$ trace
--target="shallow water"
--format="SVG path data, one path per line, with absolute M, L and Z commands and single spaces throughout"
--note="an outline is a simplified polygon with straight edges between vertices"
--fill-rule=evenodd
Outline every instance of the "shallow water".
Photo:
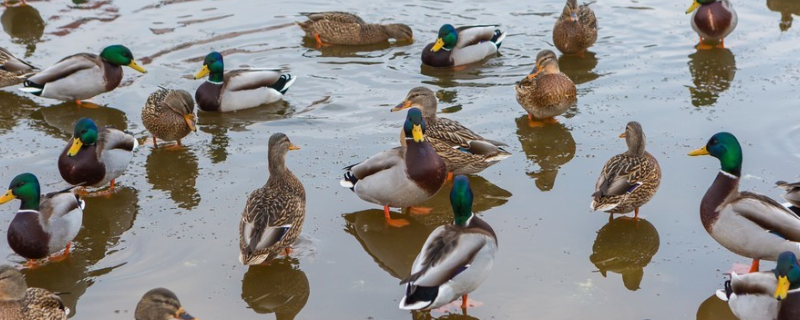
M 149 289 L 162 286 L 175 291 L 186 309 L 201 319 L 255 319 L 268 312 L 282 319 L 420 319 L 396 307 L 404 289 L 397 283 L 407 275 L 416 252 L 431 229 L 450 220 L 447 187 L 426 205 L 434 208 L 432 216 L 410 216 L 411 225 L 401 229 L 386 229 L 379 209 L 338 186 L 341 168 L 395 145 L 403 114 L 388 112 L 414 86 L 425 85 L 437 92 L 441 112 L 487 137 L 508 143 L 514 156 L 470 179 L 477 196 L 475 211 L 498 231 L 500 247 L 492 275 L 469 297 L 480 302 L 465 318 L 433 312 L 433 318 L 480 319 L 728 319 L 728 307 L 712 296 L 733 264 L 749 262 L 723 249 L 703 230 L 698 213 L 699 201 L 719 168 L 716 159 L 686 157 L 687 151 L 702 146 L 713 133 L 724 130 L 735 133 L 744 146 L 745 158 L 742 188 L 780 197 L 772 182 L 797 178 L 800 128 L 797 124 L 800 28 L 789 23 L 800 11 L 795 0 L 735 1 L 741 22 L 726 42 L 729 49 L 698 53 L 692 48 L 697 39 L 684 12 L 690 2 L 606 0 L 593 4 L 601 28 L 598 42 L 583 59 L 561 57 L 561 69 L 578 83 L 579 105 L 556 125 L 531 129 L 514 97 L 513 84 L 533 69 L 535 53 L 551 46 L 551 29 L 564 1 L 432 1 L 380 2 L 356 0 L 338 4 L 320 1 L 289 2 L 184 0 L 158 2 L 126 1 L 91 1 L 79 5 L 60 0 L 30 2 L 30 6 L 4 10 L 0 18 L 4 32 L 0 45 L 44 67 L 74 52 L 99 52 L 106 44 L 125 43 L 149 72 L 144 76 L 126 68 L 122 87 L 93 99 L 109 107 L 94 110 L 24 95 L 11 87 L 0 92 L 0 185 L 26 170 L 37 174 L 46 192 L 66 187 L 54 165 L 77 119 L 86 116 L 133 132 L 143 141 L 147 135 L 139 116 L 146 97 L 160 85 L 192 91 L 201 83 L 190 79 L 210 50 L 224 52 L 227 67 L 279 67 L 299 76 L 284 102 L 234 114 L 200 114 L 199 132 L 186 138 L 184 151 L 155 150 L 148 143 L 139 150 L 113 197 L 88 199 L 83 226 L 70 259 L 25 272 L 29 285 L 61 292 L 75 319 L 132 319 L 137 300 Z M 296 257 L 262 268 L 241 266 L 237 260 L 238 222 L 247 194 L 266 182 L 266 138 L 280 130 L 304 149 L 289 154 L 287 164 L 304 183 L 308 199 L 306 223 Z M 643 209 L 640 227 L 587 209 L 596 178 L 606 159 L 626 149 L 619 136 L 630 119 L 641 122 L 648 137 L 648 150 L 660 160 L 664 176 L 659 193 Z M 366 21 L 407 23 L 414 29 L 415 44 L 318 50 L 292 22 L 302 19 L 298 12 L 340 10 L 359 12 Z M 498 56 L 456 72 L 420 68 L 419 52 L 446 21 L 455 25 L 501 22 L 509 34 Z M 4 232 L 18 203 L 1 206 L 0 231 Z M 0 237 L 0 256 L 7 263 L 22 263 Z M 615 255 L 626 262 L 613 265 Z

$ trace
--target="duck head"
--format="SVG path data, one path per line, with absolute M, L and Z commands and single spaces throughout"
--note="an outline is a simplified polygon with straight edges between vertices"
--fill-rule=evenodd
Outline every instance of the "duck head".
M 721 132 L 712 136 L 709 140 L 706 146 L 692 151 L 688 154 L 692 156 L 711 155 L 719 160 L 723 171 L 737 177 L 741 176 L 742 154 L 741 147 L 737 139 L 733 134 L 726 132 Z
M 778 280 L 778 284 L 774 296 L 778 300 L 782 300 L 786 298 L 790 289 L 795 289 L 800 288 L 800 265 L 798 265 L 796 256 L 791 252 L 787 251 L 780 254 L 777 261 L 777 265 L 774 271 L 775 276 Z
M 406 120 L 404 124 L 404 131 L 406 139 L 413 139 L 414 142 L 420 143 L 425 141 L 424 134 L 426 130 L 426 125 L 422 117 L 422 113 L 419 109 L 415 108 L 411 108 L 408 112 Z
M 122 66 L 127 66 L 137 71 L 142 73 L 146 73 L 146 70 L 137 63 L 134 58 L 130 50 L 126 47 L 122 45 L 112 45 L 104 48 L 100 55 L 103 59 L 115 65 Z
M 204 60 L 203 65 L 193 78 L 196 79 L 200 79 L 206 76 L 209 76 L 209 81 L 218 83 L 222 83 L 223 79 L 224 69 L 223 56 L 218 52 L 215 51 L 210 53 L 206 56 Z
M 442 49 L 448 51 L 452 50 L 455 46 L 458 40 L 458 32 L 451 24 L 446 24 L 439 28 L 437 39 L 434 45 L 430 51 L 437 52 Z
M 467 177 L 463 175 L 459 175 L 455 177 L 452 190 L 450 196 L 450 200 L 454 215 L 454 224 L 460 226 L 466 226 L 469 222 L 473 215 L 472 211 L 473 193 L 469 184 L 469 181 Z
M 89 118 L 81 118 L 76 123 L 74 127 L 71 147 L 69 149 L 66 156 L 73 157 L 78 153 L 84 145 L 90 146 L 96 144 L 98 137 L 98 129 L 94 121 Z
M 38 210 L 40 198 L 40 186 L 37 177 L 30 173 L 24 173 L 16 176 L 11 182 L 6 192 L 0 199 L 0 204 L 3 204 L 15 199 L 18 199 L 22 201 L 20 208 L 22 210 Z

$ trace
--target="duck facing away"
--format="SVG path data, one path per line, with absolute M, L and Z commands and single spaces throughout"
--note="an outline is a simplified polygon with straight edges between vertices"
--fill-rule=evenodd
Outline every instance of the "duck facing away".
M 425 134 L 429 142 L 444 162 L 449 173 L 447 178 L 452 178 L 452 174 L 476 174 L 508 157 L 512 154 L 503 149 L 504 143 L 485 139 L 456 121 L 436 116 L 437 108 L 437 99 L 433 91 L 425 87 L 416 87 L 411 90 L 403 102 L 391 109 L 392 112 L 398 111 L 409 108 L 420 108 L 427 128 Z M 401 143 L 405 143 L 405 133 L 401 131 Z
M 553 29 L 553 40 L 554 44 L 558 50 L 565 54 L 574 54 L 584 52 L 596 42 L 598 30 L 597 20 L 593 11 L 588 4 L 578 5 L 576 0 L 567 0 L 566 4 Z
M 308 37 L 312 37 L 316 39 L 318 46 L 329 45 L 366 45 L 386 42 L 390 39 L 396 39 L 396 41 L 411 41 L 413 36 L 413 32 L 410 27 L 404 24 L 368 24 L 358 16 L 354 14 L 345 12 L 320 12 L 307 14 L 308 21 L 302 22 L 295 22 L 305 33 Z
M 417 206 L 431 198 L 437 193 L 444 183 L 447 175 L 446 165 L 430 144 L 425 136 L 426 126 L 421 110 L 416 108 L 410 108 L 404 124 L 405 146 L 384 151 L 373 156 L 363 162 L 346 167 L 344 177 L 340 185 L 351 189 L 363 200 L 384 206 L 384 214 L 388 224 L 395 227 L 407 226 L 409 222 L 403 219 L 391 219 L 388 207 L 398 207 L 402 208 Z
M 631 121 L 627 125 L 624 133 L 618 137 L 626 139 L 628 150 L 609 159 L 603 168 L 601 174 L 596 183 L 595 191 L 592 196 L 593 200 L 590 206 L 593 211 L 601 210 L 613 214 L 618 213 L 620 214 L 635 211 L 634 219 L 638 219 L 639 208 L 650 200 L 657 192 L 661 179 L 661 170 L 657 160 L 645 150 L 645 136 L 639 122 Z
M 200 79 L 207 76 L 210 78 L 198 87 L 195 96 L 198 106 L 201 110 L 213 112 L 225 112 L 242 110 L 279 101 L 294 82 L 296 78 L 289 74 L 282 74 L 280 69 L 238 69 L 224 72 L 223 56 L 218 52 L 211 52 L 205 58 L 201 69 L 193 78 Z
M 735 273 L 731 273 L 731 280 L 725 282 L 725 288 L 716 292 L 717 297 L 727 302 L 732 312 L 741 320 L 788 320 L 800 318 L 800 268 L 795 255 L 789 251 L 779 254 L 776 269 L 769 271 L 757 272 L 740 275 Z
M 454 216 L 454 223 L 437 227 L 428 237 L 412 266 L 411 275 L 401 282 L 405 287 L 405 294 L 400 303 L 400 309 L 411 310 L 427 310 L 437 308 L 449 303 L 460 297 L 462 298 L 462 310 L 467 308 L 467 295 L 476 289 L 485 279 L 493 267 L 495 254 L 498 248 L 497 236 L 491 226 L 472 213 L 473 194 L 466 176 L 460 175 L 455 178 L 450 198 Z
M 711 137 L 705 147 L 689 152 L 690 156 L 710 155 L 720 160 L 721 169 L 714 181 L 705 194 L 700 205 L 700 217 L 705 229 L 719 244 L 736 254 L 753 259 L 752 272 L 758 271 L 759 260 L 775 261 L 782 252 L 789 251 L 796 255 L 800 253 L 800 218 L 776 201 L 764 195 L 746 191 L 739 192 L 739 184 L 741 175 L 742 151 L 740 144 L 733 134 L 726 132 L 720 132 Z
M 152 135 L 154 147 L 157 145 L 156 139 L 161 139 L 167 141 L 177 141 L 176 147 L 181 147 L 181 139 L 190 133 L 196 131 L 196 118 L 194 109 L 194 101 L 190 93 L 186 91 L 161 88 L 149 96 L 143 109 L 141 115 L 144 126 Z
M 800 208 L 800 182 L 790 183 L 783 181 L 776 182 L 776 187 L 780 187 L 786 191 L 783 197 L 786 200 L 794 207 Z
M 728 36 L 736 27 L 738 23 L 738 15 L 729 0 L 695 0 L 686 13 L 693 13 L 691 17 L 691 22 L 693 30 L 699 35 L 700 40 L 696 48 L 701 49 L 724 48 L 724 38 Z
M 256 190 L 249 196 L 239 225 L 240 239 L 240 262 L 245 265 L 256 265 L 276 257 L 280 251 L 290 254 L 290 247 L 299 236 L 304 221 L 306 200 L 304 187 L 299 180 L 285 165 L 285 157 L 289 150 L 299 150 L 300 148 L 291 143 L 288 137 L 282 133 L 277 133 L 270 136 L 268 152 L 269 178 L 264 186 Z
M 66 320 L 71 310 L 66 307 L 58 296 L 44 289 L 38 288 L 28 288 L 22 273 L 18 270 L 8 265 L 2 265 L 0 268 L 0 319 L 7 320 Z
M 120 45 L 112 45 L 103 49 L 99 56 L 88 53 L 80 53 L 64 58 L 57 63 L 30 77 L 23 84 L 22 91 L 42 97 L 66 101 L 75 101 L 80 105 L 81 101 L 115 89 L 120 84 L 123 75 L 122 66 L 126 66 L 145 74 L 146 70 L 137 64 L 131 52 L 127 47 Z
M 111 127 L 98 128 L 94 121 L 88 118 L 81 118 L 75 124 L 72 138 L 60 155 L 58 161 L 59 172 L 64 180 L 72 185 L 84 187 L 99 187 L 110 183 L 110 192 L 114 189 L 116 179 L 124 173 L 132 159 L 133 153 L 138 148 L 138 141 L 130 134 Z
M 83 211 L 85 203 L 69 189 L 44 195 L 40 195 L 40 187 L 38 179 L 32 173 L 24 173 L 16 176 L 10 183 L 8 190 L 0 199 L 0 205 L 19 198 L 21 204 L 7 230 L 7 241 L 12 250 L 28 260 L 28 267 L 36 266 L 35 260 L 45 258 L 64 249 L 63 255 L 53 260 L 63 260 L 69 253 L 72 240 L 77 236 L 82 224 Z
M 140 299 L 135 310 L 135 320 L 162 320 L 171 319 L 192 320 L 196 319 L 187 312 L 182 306 L 177 296 L 170 290 L 163 288 L 157 288 L 149 291 Z
M 542 126 L 546 123 L 553 123 L 557 122 L 553 117 L 564 113 L 577 102 L 577 94 L 576 87 L 572 80 L 560 71 L 557 58 L 554 52 L 550 50 L 543 50 L 537 54 L 535 69 L 526 77 L 516 84 L 515 89 L 517 102 L 528 112 L 529 125 L 533 127 Z
M 38 68 L 27 62 L 16 57 L 5 49 L 0 47 L 0 87 L 15 85 L 22 83 L 29 77 L 39 71 Z
M 499 25 L 488 25 L 466 26 L 456 28 L 449 24 L 445 24 L 439 30 L 436 42 L 428 44 L 423 50 L 422 55 L 422 60 L 423 64 L 434 67 L 453 67 L 460 66 L 480 61 L 496 53 L 505 37 L 506 33 L 498 29 Z

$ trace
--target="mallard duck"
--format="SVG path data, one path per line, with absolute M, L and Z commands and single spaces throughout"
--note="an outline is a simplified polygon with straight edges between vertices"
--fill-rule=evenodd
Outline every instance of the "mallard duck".
M 596 42 L 598 29 L 597 20 L 593 11 L 588 4 L 578 5 L 576 0 L 567 0 L 566 4 L 553 29 L 553 40 L 554 44 L 558 50 L 565 54 L 573 54 L 582 52 L 589 48 Z
M 38 288 L 28 288 L 22 273 L 18 270 L 8 265 L 2 265 L 0 268 L 0 319 L 7 320 L 66 320 L 70 312 L 69 308 L 65 307 L 60 298 L 56 295 L 44 289 Z
M 115 179 L 122 175 L 133 158 L 133 153 L 138 147 L 138 142 L 133 135 L 111 127 L 98 128 L 94 121 L 88 118 L 81 118 L 75 124 L 72 138 L 59 156 L 58 163 L 59 172 L 65 181 L 73 185 L 85 187 L 100 187 L 110 182 L 110 190 L 113 191 L 115 184 Z
M 286 154 L 290 150 L 299 150 L 300 148 L 291 143 L 288 137 L 282 133 L 274 133 L 269 140 L 268 153 L 269 177 L 265 185 L 251 193 L 248 199 L 239 225 L 240 239 L 240 262 L 245 265 L 251 265 L 260 264 L 275 257 L 279 251 L 284 251 L 288 255 L 290 251 L 290 247 L 300 234 L 305 216 L 305 191 L 303 185 L 291 171 L 286 168 L 285 163 Z
M 410 276 L 400 283 L 406 285 L 405 294 L 399 305 L 400 309 L 410 310 L 435 309 L 462 297 L 462 310 L 467 308 L 467 295 L 474 290 L 485 280 L 492 268 L 495 254 L 498 248 L 497 236 L 491 226 L 472 213 L 473 194 L 466 176 L 460 175 L 454 179 L 454 184 L 450 196 L 454 217 L 454 223 L 437 227 L 428 237 L 420 252 L 415 259 Z
M 21 83 L 25 81 L 25 79 L 39 71 L 38 68 L 23 60 L 17 58 L 5 49 L 0 47 L 0 87 L 4 87 Z
M 549 50 L 543 50 L 537 54 L 535 69 L 526 77 L 516 84 L 515 88 L 517 101 L 528 113 L 531 126 L 542 126 L 543 122 L 555 122 L 554 117 L 565 112 L 577 103 L 577 94 L 576 87 L 572 80 L 560 71 L 557 58 L 554 52 Z
M 423 50 L 422 55 L 422 62 L 426 65 L 434 67 L 449 67 L 460 66 L 480 61 L 497 52 L 506 35 L 506 33 L 498 29 L 499 25 L 487 25 L 465 26 L 456 28 L 449 24 L 445 24 L 439 30 L 436 42 L 428 44 Z
M 413 32 L 410 27 L 404 24 L 368 24 L 355 14 L 344 12 L 319 12 L 306 14 L 308 21 L 295 23 L 309 36 L 316 39 L 318 46 L 329 44 L 336 45 L 364 45 L 375 44 L 385 42 L 389 39 L 396 39 L 396 41 L 412 41 Z
M 426 126 L 420 109 L 411 108 L 408 112 L 404 125 L 406 143 L 405 147 L 394 148 L 375 155 L 363 162 L 346 167 L 344 177 L 340 185 L 351 189 L 363 200 L 384 206 L 384 214 L 388 224 L 397 227 L 408 225 L 408 221 L 401 219 L 391 219 L 388 207 L 410 207 L 418 205 L 434 196 L 443 185 L 447 175 L 447 170 L 444 162 L 425 138 Z
M 22 91 L 43 97 L 66 101 L 75 101 L 80 105 L 81 101 L 112 90 L 120 84 L 123 74 L 121 66 L 126 66 L 145 74 L 146 70 L 137 64 L 131 52 L 127 47 L 120 45 L 112 45 L 103 49 L 99 56 L 88 53 L 80 53 L 64 58 L 57 63 L 30 77 L 23 84 Z
M 596 184 L 595 191 L 592 196 L 593 200 L 590 206 L 592 210 L 600 210 L 610 213 L 627 213 L 635 210 L 634 219 L 638 219 L 639 208 L 650 200 L 657 192 L 661 179 L 661 170 L 657 160 L 652 155 L 645 151 L 646 138 L 640 124 L 635 121 L 631 121 L 627 125 L 624 133 L 618 137 L 626 139 L 628 150 L 609 159 L 603 168 Z
M 800 318 L 800 294 L 796 293 L 800 291 L 800 267 L 794 254 L 788 251 L 780 254 L 777 261 L 777 266 L 773 271 L 757 272 L 741 275 L 731 273 L 731 280 L 725 282 L 725 288 L 716 292 L 717 297 L 727 302 L 731 310 L 739 319 L 746 320 L 787 320 Z
M 142 121 L 145 127 L 153 136 L 153 142 L 155 146 L 157 138 L 168 141 L 177 140 L 177 147 L 181 146 L 181 139 L 190 133 L 196 131 L 196 119 L 194 111 L 194 101 L 190 93 L 186 91 L 161 88 L 149 96 L 142 110 Z
M 694 0 L 692 4 L 686 12 L 686 14 L 693 13 L 691 19 L 692 28 L 697 32 L 700 37 L 700 41 L 696 47 L 698 49 L 711 49 L 715 47 L 724 48 L 724 38 L 732 32 L 736 27 L 738 23 L 738 16 L 731 3 L 727 0 Z
M 136 320 L 158 320 L 171 319 L 194 320 L 195 318 L 188 313 L 182 306 L 177 296 L 170 290 L 163 288 L 157 288 L 149 291 L 141 298 L 136 307 L 134 316 Z
M 72 240 L 77 236 L 82 224 L 83 211 L 85 203 L 69 189 L 40 196 L 40 187 L 38 179 L 32 173 L 24 173 L 16 176 L 11 182 L 7 191 L 0 199 L 0 205 L 15 199 L 22 201 L 20 207 L 10 224 L 8 230 L 8 244 L 19 255 L 29 260 L 27 266 L 36 266 L 35 260 L 42 259 L 62 250 L 65 252 L 59 259 L 66 257 L 69 253 Z
M 790 183 L 783 181 L 776 182 L 776 187 L 779 187 L 785 190 L 786 192 L 782 197 L 789 202 L 792 206 L 800 208 L 800 182 Z
M 197 89 L 195 96 L 198 106 L 201 110 L 213 112 L 225 112 L 242 110 L 279 101 L 297 78 L 289 74 L 281 74 L 281 69 L 237 69 L 225 73 L 222 55 L 218 52 L 211 52 L 205 58 L 201 70 L 195 75 L 194 79 L 199 79 L 208 76 L 208 80 Z
M 414 107 L 421 109 L 426 126 L 426 136 L 430 144 L 445 163 L 449 173 L 448 177 L 452 178 L 452 174 L 475 174 L 508 157 L 512 154 L 503 149 L 504 143 L 485 139 L 456 121 L 436 116 L 437 108 L 437 100 L 433 91 L 425 87 L 416 87 L 411 90 L 403 102 L 391 109 L 392 112 Z M 401 143 L 405 142 L 405 134 L 401 131 Z
M 781 252 L 790 251 L 796 254 L 800 253 L 800 218 L 776 201 L 766 196 L 748 191 L 739 192 L 739 183 L 741 175 L 742 151 L 740 144 L 733 134 L 726 132 L 720 132 L 711 137 L 705 147 L 689 152 L 690 156 L 710 155 L 720 160 L 721 170 L 705 194 L 700 205 L 700 218 L 707 232 L 720 244 L 727 249 L 739 255 L 753 259 L 752 272 L 757 271 L 760 259 L 775 261 Z

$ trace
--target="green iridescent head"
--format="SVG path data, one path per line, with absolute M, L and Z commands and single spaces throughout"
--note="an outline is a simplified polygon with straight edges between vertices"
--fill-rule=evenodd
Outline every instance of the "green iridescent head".
M 705 147 L 695 150 L 689 153 L 690 156 L 710 155 L 720 160 L 721 168 L 724 171 L 738 177 L 741 175 L 741 168 L 743 156 L 740 144 L 733 134 L 726 132 L 721 132 L 712 136 Z
M 126 47 L 122 45 L 112 45 L 104 48 L 100 54 L 100 57 L 112 64 L 120 66 L 128 66 L 137 71 L 144 73 L 146 73 L 146 70 L 137 64 L 133 56 L 131 51 Z
M 76 155 L 80 151 L 82 146 L 85 145 L 89 146 L 96 144 L 98 137 L 98 129 L 94 121 L 89 118 L 81 118 L 75 123 L 71 145 L 70 149 L 68 150 L 67 155 L 71 157 Z
M 416 108 L 410 108 L 407 114 L 406 120 L 404 124 L 404 131 L 406 139 L 410 138 L 419 143 L 425 141 L 424 134 L 426 130 L 426 124 L 422 117 L 422 113 L 420 109 Z
M 438 34 L 437 39 L 434 45 L 430 51 L 437 52 L 443 48 L 448 51 L 453 49 L 457 43 L 458 39 L 458 32 L 453 26 L 449 24 L 444 24 L 439 30 Z
M 37 178 L 32 173 L 24 173 L 16 176 L 9 185 L 7 192 L 0 198 L 0 204 L 6 203 L 14 199 L 18 199 L 21 200 L 20 210 L 38 210 L 40 198 L 40 186 Z
M 453 187 L 450 196 L 451 205 L 453 209 L 454 217 L 454 224 L 461 226 L 465 226 L 473 215 L 472 211 L 473 193 L 470 187 L 468 178 L 462 174 L 455 177 Z
M 779 300 L 785 299 L 788 294 L 788 291 L 800 288 L 800 265 L 798 265 L 796 255 L 789 251 L 781 253 L 778 258 L 776 267 L 773 271 L 778 281 L 778 285 L 775 294 L 775 298 Z
M 209 75 L 209 81 L 216 82 L 222 82 L 224 77 L 224 69 L 223 56 L 218 52 L 215 51 L 208 54 L 205 58 L 201 70 L 195 75 L 195 79 L 199 79 Z

